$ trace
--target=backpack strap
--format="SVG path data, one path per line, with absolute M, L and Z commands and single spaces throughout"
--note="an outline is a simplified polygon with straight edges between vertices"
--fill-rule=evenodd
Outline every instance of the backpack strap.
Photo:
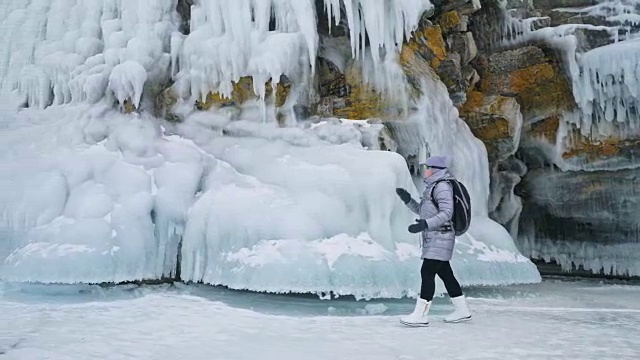
M 434 191 L 437 185 L 442 182 L 448 182 L 451 180 L 447 179 L 440 179 L 435 182 L 432 188 L 430 193 L 430 197 L 431 201 L 439 212 L 439 208 L 438 205 L 433 196 Z
M 430 195 L 431 202 L 432 202 L 438 211 L 439 211 L 439 207 L 433 196 L 434 191 L 437 185 L 442 182 L 448 182 L 452 187 L 452 194 L 454 198 L 454 204 L 455 202 L 455 196 L 453 186 L 450 179 L 440 179 L 435 182 L 431 190 Z M 453 220 L 453 218 L 449 221 L 450 225 L 445 225 L 440 228 L 440 230 L 448 231 L 452 231 L 453 229 L 451 224 Z

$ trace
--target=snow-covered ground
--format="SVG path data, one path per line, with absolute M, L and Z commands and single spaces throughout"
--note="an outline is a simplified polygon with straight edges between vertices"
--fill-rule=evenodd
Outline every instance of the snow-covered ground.
M 368 302 L 339 298 L 335 300 L 239 292 L 203 286 L 116 287 L 107 289 L 94 286 L 24 286 L 0 284 L 0 358 L 5 359 L 252 359 L 559 359 L 640 359 L 640 285 L 606 284 L 596 281 L 566 281 L 548 280 L 541 284 L 467 290 L 475 319 L 469 324 L 443 324 L 442 317 L 452 309 L 446 298 L 438 298 L 433 308 L 432 326 L 428 328 L 405 328 L 398 323 L 397 316 L 411 310 L 412 302 L 408 300 L 379 300 Z

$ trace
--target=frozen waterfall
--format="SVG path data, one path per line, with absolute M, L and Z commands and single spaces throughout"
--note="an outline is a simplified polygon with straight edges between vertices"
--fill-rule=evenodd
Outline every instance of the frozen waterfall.
M 419 281 L 418 238 L 405 231 L 414 217 L 395 195 L 394 188 L 403 186 L 419 197 L 404 159 L 397 153 L 365 149 L 361 142 L 376 124 L 329 119 L 302 121 L 281 128 L 273 119 L 263 117 L 264 103 L 257 102 L 240 114 L 219 110 L 199 111 L 185 104 L 214 91 L 229 93 L 232 82 L 245 75 L 254 77 L 254 92 L 264 100 L 264 83 L 285 74 L 294 84 L 309 81 L 318 50 L 314 1 L 290 0 L 196 1 L 192 9 L 191 33 L 182 35 L 175 0 L 131 1 L 4 0 L 0 2 L 0 83 L 1 87 L 0 178 L 0 279 L 11 281 L 94 283 L 174 278 L 258 291 L 351 294 L 361 297 L 396 297 L 416 294 Z M 474 216 L 470 232 L 459 238 L 453 266 L 463 284 L 501 284 L 541 281 L 535 266 L 519 253 L 507 231 L 487 217 L 489 178 L 486 151 L 458 115 L 439 79 L 427 76 L 423 85 L 425 94 L 416 113 L 396 126 L 407 133 L 404 142 L 428 143 L 432 153 L 449 153 L 454 156 L 453 171 L 471 189 Z M 339 21 L 339 6 L 346 7 L 353 57 L 364 56 L 363 32 L 368 32 L 371 45 L 384 45 L 387 54 L 372 57 L 374 66 L 385 66 L 431 4 L 427 1 L 324 0 L 332 21 Z M 184 122 L 172 123 L 152 116 L 153 94 L 170 81 L 180 93 Z M 130 105 L 139 110 L 126 115 L 113 104 Z M 275 30 L 269 30 L 270 11 L 275 19 Z

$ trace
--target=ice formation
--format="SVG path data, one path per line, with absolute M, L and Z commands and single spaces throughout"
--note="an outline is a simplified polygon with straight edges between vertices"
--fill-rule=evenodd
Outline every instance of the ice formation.
M 179 65 L 175 87 L 181 96 L 204 99 L 209 92 L 219 92 L 223 95 L 230 96 L 234 83 L 244 76 L 251 76 L 254 80 L 254 92 L 264 99 L 266 91 L 265 85 L 270 79 L 274 90 L 284 74 L 294 83 L 303 83 L 314 71 L 319 45 L 314 0 L 265 0 L 257 1 L 242 0 L 233 2 L 211 1 L 196 1 L 192 9 L 191 29 L 189 35 L 174 34 L 173 43 L 182 45 L 171 50 Z M 373 64 L 375 76 L 364 77 L 381 91 L 398 90 L 397 82 L 390 83 L 385 77 L 392 70 L 399 47 L 417 26 L 422 13 L 434 7 L 428 0 L 387 0 L 383 1 L 351 0 L 324 0 L 325 10 L 328 14 L 329 25 L 340 22 L 343 7 L 350 33 L 352 58 L 368 59 Z M 270 13 L 273 18 L 275 30 L 270 31 Z M 369 47 L 365 48 L 365 31 L 368 37 Z
M 407 220 L 412 216 L 391 190 L 399 186 L 409 188 L 417 196 L 405 163 L 397 154 L 389 152 L 361 152 L 360 146 L 352 144 L 326 146 L 306 137 L 300 138 L 301 132 L 284 132 L 268 141 L 259 138 L 265 130 L 263 125 L 245 122 L 233 122 L 228 131 L 242 126 L 243 138 L 224 137 L 209 145 L 203 138 L 202 148 L 228 164 L 217 169 L 191 210 L 182 248 L 182 278 L 238 288 L 256 288 L 273 292 L 314 290 L 362 296 L 394 297 L 400 294 L 414 295 L 419 278 L 416 259 L 419 254 L 417 239 L 406 232 Z M 405 143 L 428 141 L 431 153 L 445 153 L 454 155 L 453 170 L 469 188 L 473 198 L 473 222 L 469 233 L 459 237 L 454 266 L 465 284 L 539 281 L 538 274 L 528 259 L 520 255 L 507 231 L 488 218 L 487 209 L 489 175 L 486 151 L 480 141 L 473 137 L 467 125 L 459 119 L 443 84 L 429 77 L 425 82 L 425 92 L 432 95 L 421 104 L 422 109 L 411 121 L 416 127 L 405 129 L 410 133 L 424 136 L 402 138 Z
M 556 11 L 572 13 L 604 18 L 607 22 L 615 24 L 625 30 L 632 32 L 632 27 L 640 25 L 640 1 L 636 0 L 599 0 L 596 4 L 582 8 L 557 8 Z
M 599 130 L 594 136 L 610 135 L 612 131 L 607 129 L 606 124 L 617 123 L 629 132 L 637 132 L 640 125 L 640 38 L 618 42 L 591 50 L 580 57 L 581 74 L 574 77 L 574 96 L 582 113 L 580 126 L 588 135 L 594 128 Z
M 24 105 L 41 108 L 51 105 L 86 102 L 94 103 L 106 96 L 126 97 L 135 102 L 141 95 L 148 73 L 162 72 L 170 63 L 168 47 L 170 34 L 177 29 L 177 17 L 174 0 L 142 1 L 87 1 L 75 2 L 48 0 L 31 1 L 3 1 L 0 16 L 2 30 L 0 72 L 2 94 L 13 94 L 13 103 L 4 105 L 14 107 Z
M 203 112 L 186 109 L 184 121 L 174 125 L 151 116 L 148 104 L 156 87 L 172 76 L 176 88 L 192 97 L 201 97 L 212 91 L 228 92 L 232 81 L 251 74 L 256 94 L 264 95 L 263 83 L 270 79 L 277 82 L 281 74 L 301 82 L 313 69 L 318 50 L 315 11 L 311 1 L 195 1 L 190 35 L 179 34 L 175 1 L 119 1 L 71 2 L 62 0 L 1 2 L 1 56 L 2 126 L 0 156 L 2 163 L 0 217 L 0 276 L 5 280 L 51 282 L 112 282 L 173 277 L 242 289 L 278 292 L 330 292 L 368 297 L 415 295 L 419 278 L 418 239 L 405 230 L 414 217 L 395 196 L 394 187 L 402 186 L 419 196 L 403 157 L 397 153 L 364 149 L 373 124 L 326 119 L 316 123 L 302 122 L 282 128 L 262 117 L 259 106 L 236 114 L 215 110 Z M 434 78 L 427 78 L 420 112 L 407 121 L 404 148 L 428 144 L 432 153 L 450 153 L 454 156 L 453 170 L 472 191 L 474 218 L 470 232 L 460 238 L 454 266 L 464 284 L 499 284 L 541 281 L 534 265 L 519 253 L 507 231 L 487 217 L 488 169 L 485 147 L 471 133 L 453 107 L 443 84 Z M 428 1 L 325 1 L 333 22 L 338 20 L 338 5 L 344 5 L 352 34 L 352 57 L 365 53 L 362 37 L 366 29 L 375 46 L 384 47 L 386 55 L 369 57 L 372 68 L 394 59 L 392 51 L 416 24 L 422 11 L 432 7 Z M 113 108 L 114 101 L 129 102 L 140 111 L 126 115 Z M 274 14 L 275 30 L 269 30 L 269 10 Z M 28 32 L 20 29 L 22 23 L 29 23 Z
M 565 160 L 562 155 L 567 147 L 572 146 L 575 138 L 573 130 L 578 128 L 579 134 L 593 141 L 599 141 L 613 138 L 623 140 L 633 138 L 640 134 L 640 37 L 613 43 L 609 45 L 596 48 L 579 55 L 570 47 L 565 55 L 569 61 L 570 76 L 572 83 L 573 95 L 578 108 L 563 114 L 555 144 L 548 152 L 548 156 L 564 171 L 586 170 L 614 170 L 628 168 L 637 166 L 632 159 L 607 159 L 603 161 L 591 161 L 587 162 L 575 159 Z M 568 38 L 567 43 L 575 46 L 574 39 Z
M 271 79 L 274 88 L 283 74 L 300 83 L 314 69 L 318 46 L 317 24 L 314 0 L 196 1 L 192 8 L 189 36 L 178 32 L 178 15 L 175 10 L 176 0 L 142 1 L 102 1 L 71 3 L 54 0 L 35 2 L 21 1 L 5 2 L 0 16 L 4 37 L 2 51 L 9 55 L 0 64 L 3 88 L 8 91 L 19 90 L 15 103 L 43 108 L 47 105 L 99 101 L 106 93 L 136 103 L 146 79 L 141 70 L 158 73 L 149 77 L 158 78 L 170 66 L 176 82 L 175 87 L 183 97 L 205 98 L 208 92 L 219 92 L 224 95 L 230 95 L 233 82 L 244 76 L 253 76 L 255 93 L 264 99 L 266 82 Z M 325 7 L 329 14 L 329 21 L 340 21 L 340 7 L 344 7 L 350 31 L 352 57 L 365 57 L 365 53 L 376 68 L 377 77 L 370 81 L 379 88 L 394 86 L 385 81 L 382 65 L 394 63 L 399 44 L 416 28 L 422 13 L 433 8 L 428 0 L 411 1 L 387 0 L 381 3 L 359 0 L 325 0 Z M 365 50 L 364 35 L 366 30 L 373 53 Z M 275 29 L 270 29 L 270 14 L 274 19 Z M 122 71 L 134 71 L 123 80 Z M 15 51 L 24 47 L 32 52 Z
M 511 46 L 530 41 L 541 41 L 560 51 L 567 74 L 570 78 L 577 109 L 563 115 L 556 143 L 548 152 L 549 157 L 563 170 L 590 170 L 607 169 L 612 170 L 636 166 L 629 162 L 619 160 L 597 163 L 590 163 L 578 160 L 565 160 L 562 156 L 567 146 L 571 146 L 573 141 L 571 134 L 572 128 L 577 128 L 583 136 L 595 141 L 611 138 L 624 139 L 635 137 L 640 133 L 640 41 L 638 28 L 640 24 L 640 0 L 599 0 L 598 4 L 581 8 L 558 8 L 553 11 L 567 12 L 603 18 L 608 26 L 597 26 L 585 24 L 565 24 L 552 27 L 541 25 L 541 21 L 549 19 L 541 17 L 520 19 L 506 9 L 507 2 L 502 0 L 501 5 L 504 11 L 504 19 L 501 30 L 502 43 Z M 583 52 L 578 49 L 578 39 L 575 33 L 579 32 L 600 31 L 609 32 L 612 43 Z
M 7 280 L 53 282 L 113 282 L 175 276 L 177 253 L 181 252 L 181 279 L 266 291 L 332 292 L 367 297 L 413 295 L 418 281 L 418 241 L 405 231 L 413 216 L 398 202 L 393 189 L 400 185 L 416 192 L 403 159 L 393 152 L 366 151 L 357 143 L 332 144 L 320 138 L 314 129 L 291 128 L 278 130 L 269 124 L 244 120 L 228 123 L 229 132 L 243 135 L 222 137 L 211 143 L 205 136 L 193 141 L 174 135 L 164 136 L 151 117 L 134 118 L 97 107 L 90 110 L 84 106 L 26 110 L 2 136 L 3 159 L 12 177 L 3 179 L 3 208 L 2 277 Z M 535 267 L 517 252 L 507 232 L 482 213 L 482 197 L 487 195 L 481 181 L 470 181 L 487 176 L 477 165 L 482 151 L 466 160 L 462 151 L 455 161 L 464 180 L 472 186 L 477 214 L 470 233 L 460 238 L 454 265 L 464 284 L 492 284 L 539 281 Z M 432 145 L 438 150 L 455 149 L 460 140 L 444 119 L 440 120 L 446 143 Z M 178 131 L 185 134 L 205 134 L 205 127 L 188 120 Z M 470 137 L 466 147 L 475 148 L 477 140 Z M 337 131 L 348 132 L 345 125 L 334 125 Z M 206 136 L 219 136 L 213 129 Z
M 506 9 L 507 2 L 502 1 L 504 20 L 502 29 L 503 45 L 519 45 L 530 41 L 546 43 L 561 54 L 576 104 L 575 109 L 562 114 L 555 141 L 528 138 L 529 146 L 543 152 L 546 160 L 559 167 L 560 173 L 548 168 L 527 173 L 527 181 L 533 184 L 528 195 L 534 204 L 545 209 L 550 219 L 538 214 L 540 209 L 532 206 L 526 216 L 536 219 L 525 219 L 518 241 L 520 250 L 526 255 L 548 261 L 554 260 L 565 270 L 581 267 L 592 272 L 616 275 L 638 275 L 637 217 L 632 214 L 637 196 L 633 182 L 625 179 L 624 170 L 638 169 L 638 162 L 633 150 L 628 151 L 622 146 L 618 148 L 617 143 L 637 139 L 640 132 L 640 0 L 598 0 L 587 6 L 572 8 L 558 8 L 550 10 L 565 15 L 584 15 L 589 23 L 595 19 L 603 26 L 580 24 L 563 24 L 549 27 L 544 18 L 520 19 Z M 568 151 L 585 142 L 611 144 L 619 153 L 593 158 L 575 156 L 563 157 Z M 599 41 L 607 42 L 607 32 L 610 44 L 597 47 Z M 633 179 L 635 175 L 630 171 L 629 179 Z M 529 119 L 533 122 L 543 119 Z M 597 182 L 588 179 L 602 179 Z
M 561 241 L 535 237 L 534 234 L 526 233 L 520 237 L 518 248 L 524 253 L 534 258 L 541 259 L 549 263 L 554 262 L 561 266 L 564 271 L 572 270 L 580 267 L 595 274 L 601 274 L 619 276 L 637 276 L 640 272 L 640 268 L 636 255 L 640 250 L 640 245 L 635 243 L 624 243 L 614 244 L 594 243 L 590 241 Z

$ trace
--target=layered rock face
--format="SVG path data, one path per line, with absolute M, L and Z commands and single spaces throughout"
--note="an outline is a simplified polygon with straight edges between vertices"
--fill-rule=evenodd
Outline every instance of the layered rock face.
M 606 275 L 640 275 L 637 264 L 640 259 L 640 218 L 636 215 L 640 209 L 640 198 L 637 191 L 640 142 L 637 82 L 640 45 L 637 40 L 640 6 L 636 1 L 575 0 L 567 1 L 537 1 L 482 2 L 483 9 L 470 18 L 470 28 L 477 37 L 479 53 L 472 64 L 481 77 L 479 83 L 469 91 L 468 102 L 462 106 L 461 113 L 475 133 L 487 145 L 492 163 L 492 217 L 508 228 L 525 254 L 535 259 L 560 264 L 565 271 L 584 270 Z M 507 102 L 518 104 L 519 111 L 504 111 Z

